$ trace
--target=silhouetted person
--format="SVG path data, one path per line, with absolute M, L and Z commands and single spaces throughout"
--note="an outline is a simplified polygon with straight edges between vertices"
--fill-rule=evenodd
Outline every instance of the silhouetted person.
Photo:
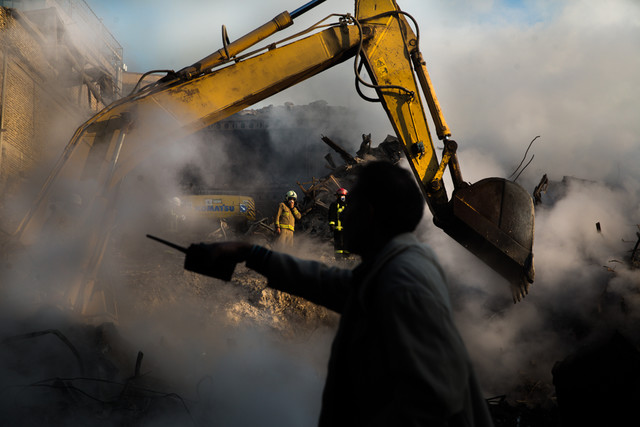
M 260 246 L 239 242 L 190 245 L 184 267 L 194 271 L 209 272 L 215 264 L 226 266 L 245 261 L 247 266 L 266 276 L 270 287 L 304 298 L 342 314 L 332 347 L 322 402 L 319 426 L 492 426 L 487 404 L 482 396 L 467 351 L 454 323 L 444 274 L 431 248 L 420 242 L 412 233 L 423 216 L 424 200 L 410 172 L 386 162 L 371 162 L 362 167 L 356 184 L 349 194 L 345 223 L 345 244 L 350 251 L 361 256 L 362 262 L 353 270 L 342 269 L 272 251 Z M 387 194 L 393 194 L 401 209 L 389 209 Z

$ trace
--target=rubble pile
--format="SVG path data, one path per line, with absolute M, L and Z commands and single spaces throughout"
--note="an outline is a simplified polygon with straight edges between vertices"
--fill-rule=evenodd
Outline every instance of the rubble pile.
M 331 171 L 322 178 L 313 177 L 308 181 L 298 181 L 297 184 L 301 193 L 298 200 L 302 218 L 296 222 L 296 235 L 303 235 L 327 243 L 333 241 L 333 234 L 329 228 L 327 218 L 329 206 L 335 199 L 335 192 L 340 188 L 350 189 L 355 182 L 359 167 L 369 161 L 379 160 L 397 163 L 403 157 L 401 144 L 396 137 L 389 135 L 375 147 L 371 147 L 371 134 L 363 135 L 361 146 L 354 157 L 338 144 L 324 135 L 322 139 L 326 144 L 339 154 L 343 164 L 337 165 L 331 153 L 325 155 L 326 167 Z M 251 238 L 255 242 L 271 248 L 275 237 L 275 217 L 263 217 L 249 225 L 245 237 Z
M 301 232 L 327 242 L 333 240 L 333 235 L 328 226 L 327 217 L 330 204 L 335 201 L 335 192 L 340 188 L 350 189 L 354 185 L 359 167 L 369 161 L 378 160 L 389 161 L 393 163 L 399 162 L 402 157 L 402 145 L 396 137 L 389 135 L 376 147 L 371 147 L 371 134 L 362 135 L 363 140 L 356 156 L 352 156 L 334 142 L 324 135 L 322 140 L 338 153 L 344 162 L 338 167 L 330 154 L 326 155 L 327 167 L 332 171 L 323 178 L 312 177 L 311 181 L 297 183 L 303 195 L 301 206 L 302 216 L 296 227 Z

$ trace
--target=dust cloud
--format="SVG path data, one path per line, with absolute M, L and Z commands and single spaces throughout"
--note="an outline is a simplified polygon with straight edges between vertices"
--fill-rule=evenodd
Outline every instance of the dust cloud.
M 556 200 L 552 200 L 552 194 L 543 195 L 543 204 L 536 207 L 536 228 L 534 246 L 536 277 L 525 300 L 514 305 L 506 282 L 430 224 L 423 225 L 424 240 L 434 246 L 449 276 L 453 303 L 456 308 L 456 319 L 487 394 L 494 396 L 506 394 L 513 399 L 527 399 L 540 402 L 553 396 L 551 369 L 555 363 L 564 359 L 579 348 L 616 329 L 635 342 L 637 336 L 640 271 L 631 269 L 630 253 L 637 240 L 637 225 L 630 219 L 637 217 L 638 200 L 630 199 L 624 188 L 612 188 L 600 183 L 571 179 L 551 183 L 550 187 L 563 194 Z M 532 395 L 527 395 L 526 384 L 537 384 L 538 390 Z M 596 230 L 596 222 L 601 224 L 601 233 Z
M 531 192 L 545 173 L 552 182 L 542 204 L 537 206 L 534 245 L 536 280 L 524 301 L 512 306 L 508 291 L 503 281 L 432 226 L 426 226 L 425 239 L 433 245 L 450 275 L 458 322 L 488 394 L 499 395 L 523 383 L 550 382 L 552 365 L 598 334 L 617 329 L 636 339 L 639 272 L 630 268 L 630 252 L 637 240 L 640 199 L 638 167 L 640 123 L 629 115 L 638 108 L 638 89 L 633 76 L 640 71 L 640 63 L 631 46 L 640 34 L 638 3 L 620 0 L 606 5 L 581 2 L 536 2 L 530 21 L 501 12 L 445 29 L 446 17 L 454 18 L 453 9 L 441 6 L 437 9 L 445 19 L 427 27 L 422 48 L 447 119 L 460 146 L 459 156 L 464 179 L 473 182 L 485 176 L 509 177 L 520 162 L 530 141 L 538 136 L 525 160 L 533 160 L 516 181 Z M 595 230 L 599 221 L 603 232 Z
M 192 417 L 198 421 L 233 426 L 260 424 L 290 426 L 314 425 L 319 413 L 321 394 L 332 334 L 332 323 L 308 326 L 292 324 L 282 312 L 291 301 L 282 302 L 272 291 L 265 291 L 266 281 L 251 278 L 246 268 L 238 265 L 233 283 L 225 283 L 182 270 L 183 255 L 142 238 L 151 228 L 149 206 L 158 207 L 159 200 L 168 201 L 168 195 L 183 194 L 185 168 L 198 176 L 197 181 L 210 188 L 234 189 L 234 184 L 246 194 L 260 194 L 266 182 L 274 186 L 295 184 L 286 180 L 286 171 L 279 175 L 268 167 L 270 162 L 283 169 L 295 167 L 273 157 L 273 153 L 290 148 L 282 138 L 273 137 L 268 150 L 248 147 L 232 134 L 216 133 L 208 135 L 199 134 L 155 156 L 135 170 L 123 199 L 127 201 L 122 217 L 121 250 L 125 256 L 117 252 L 108 261 L 108 271 L 121 271 L 118 296 L 122 303 L 120 334 L 147 354 L 152 375 L 186 398 L 196 399 L 197 403 L 189 405 Z M 161 228 L 153 233 L 184 246 L 201 241 L 211 241 L 204 228 L 201 234 L 175 234 Z M 296 254 L 311 258 L 318 255 L 318 245 L 300 237 Z M 263 151 L 263 155 L 254 162 L 245 150 Z M 254 139 L 255 144 L 266 144 L 264 140 Z M 278 191 L 278 202 L 284 191 Z M 276 209 L 276 203 L 265 208 Z
M 613 328 L 630 333 L 638 322 L 639 271 L 630 269 L 627 259 L 635 241 L 640 204 L 639 148 L 640 123 L 635 118 L 640 97 L 636 80 L 640 66 L 634 43 L 640 32 L 637 3 L 622 0 L 600 4 L 592 2 L 535 2 L 535 19 L 527 20 L 510 8 L 502 15 L 486 1 L 472 7 L 460 7 L 461 3 L 403 2 L 403 9 L 422 16 L 422 49 L 446 117 L 461 148 L 459 154 L 464 179 L 472 182 L 487 176 L 509 177 L 520 161 L 530 140 L 540 134 L 529 155 L 536 156 L 517 181 L 530 192 L 545 172 L 562 193 L 543 195 L 543 204 L 537 207 L 535 244 L 536 280 L 524 301 L 513 305 L 505 282 L 430 223 L 428 212 L 418 232 L 437 252 L 449 276 L 457 322 L 488 396 L 520 392 L 521 383 L 550 383 L 551 367 L 596 333 Z M 206 185 L 217 185 L 221 170 L 228 170 L 229 153 L 221 149 L 206 162 L 197 140 L 175 146 L 144 163 L 126 177 L 119 199 L 120 220 L 114 232 L 117 250 L 106 255 L 105 264 L 123 304 L 121 337 L 128 342 L 126 359 L 133 362 L 137 350 L 144 352 L 142 372 L 202 403 L 192 417 L 229 425 L 314 425 L 319 411 L 320 394 L 332 328 L 318 328 L 298 341 L 283 338 L 275 313 L 253 313 L 236 286 L 197 277 L 182 270 L 181 256 L 144 239 L 144 233 L 159 231 L 151 223 L 170 197 L 181 191 L 176 175 L 186 166 L 200 170 Z M 30 310 L 32 306 L 53 301 L 59 292 L 51 284 L 76 267 L 78 246 L 56 235 L 39 251 L 13 260 L 2 269 L 4 337 L 46 328 L 63 328 L 69 321 L 47 312 Z M 360 122 L 343 141 L 359 140 L 359 134 L 373 132 L 373 142 L 392 132 L 378 106 L 355 104 L 350 63 L 319 80 L 323 87 L 302 85 L 268 101 L 280 106 L 285 100 L 307 106 L 309 93 L 320 93 L 330 104 L 357 109 Z M 50 377 L 78 374 L 66 357 L 55 358 L 62 370 L 51 369 L 16 378 L 3 371 L 3 384 L 26 385 Z M 241 319 L 248 314 L 262 316 L 267 328 L 241 322 L 229 326 L 228 319 Z M 139 270 L 147 274 L 164 274 L 151 283 L 137 279 Z M 207 54 L 209 50 L 179 63 L 184 66 Z M 255 298 L 262 298 L 261 283 L 256 282 Z M 155 420 L 154 425 L 171 425 L 171 420 Z M 562 184 L 564 175 L 579 178 Z M 318 257 L 312 246 L 305 256 Z M 486 8 L 480 20 L 477 8 Z M 259 175 L 256 182 L 273 178 Z M 39 349 L 53 346 L 47 340 Z M 171 408 L 184 415 L 184 408 Z M 602 233 L 594 228 L 600 221 Z
M 55 413 L 72 425 L 91 418 L 90 405 L 66 415 L 46 404 L 56 393 L 41 392 L 39 387 L 57 389 L 51 378 L 66 378 L 67 386 L 92 394 L 90 378 L 105 378 L 123 384 L 132 373 L 137 350 L 144 353 L 141 382 L 148 388 L 174 394 L 174 398 L 166 398 L 164 410 L 157 409 L 161 399 L 156 399 L 145 422 L 155 425 L 182 425 L 186 422 L 217 422 L 226 425 L 313 425 L 319 413 L 320 396 L 331 337 L 331 326 L 318 326 L 303 334 L 291 332 L 282 313 L 256 310 L 256 301 L 248 304 L 240 282 L 228 284 L 183 271 L 184 255 L 144 238 L 148 232 L 184 245 L 208 239 L 206 235 L 182 235 L 170 232 L 166 220 L 171 198 L 183 194 L 184 169 L 200 171 L 199 179 L 209 187 L 233 185 L 233 177 L 216 175 L 229 161 L 227 149 L 233 150 L 233 141 L 209 143 L 204 157 L 202 134 L 185 139 L 148 157 L 123 180 L 116 197 L 117 219 L 109 237 L 109 243 L 96 278 L 98 287 L 115 296 L 118 304 L 118 329 L 102 342 L 80 326 L 87 320 L 67 311 L 70 285 L 83 280 L 82 267 L 87 260 L 86 239 L 90 232 L 104 229 L 99 217 L 92 218 L 70 199 L 51 197 L 51 219 L 33 246 L 4 255 L 1 273 L 3 318 L 2 337 L 5 341 L 1 357 L 7 362 L 2 371 L 2 396 L 0 410 L 9 419 L 40 419 L 32 413 L 37 408 L 45 417 Z M 272 294 L 264 294 L 265 283 L 254 283 L 250 298 L 274 298 Z M 76 185 L 68 188 L 62 186 L 53 193 L 67 196 L 85 192 Z M 74 344 L 86 366 L 81 370 L 69 350 Z M 56 339 L 55 329 L 72 343 L 67 349 L 62 338 Z M 108 394 L 93 394 L 98 399 L 108 400 Z M 116 421 L 116 416 L 105 418 L 105 425 Z M 101 371 L 104 363 L 112 365 L 105 371 Z

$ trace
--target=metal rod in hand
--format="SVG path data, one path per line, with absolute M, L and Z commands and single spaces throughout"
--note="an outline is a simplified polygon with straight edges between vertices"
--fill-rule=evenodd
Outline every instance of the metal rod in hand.
M 151 238 L 149 239 L 155 240 L 168 246 L 184 253 L 186 253 L 188 249 L 178 245 L 163 239 L 147 234 L 146 237 Z

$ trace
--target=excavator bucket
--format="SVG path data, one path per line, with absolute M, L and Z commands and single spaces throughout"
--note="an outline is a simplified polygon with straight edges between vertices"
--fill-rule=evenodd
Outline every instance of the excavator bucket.
M 451 200 L 452 220 L 447 222 L 444 231 L 509 281 L 514 291 L 514 301 L 519 300 L 527 293 L 529 283 L 533 282 L 534 276 L 533 255 L 532 251 L 534 230 L 534 210 L 531 196 L 517 183 L 500 178 L 488 178 L 454 191 Z

